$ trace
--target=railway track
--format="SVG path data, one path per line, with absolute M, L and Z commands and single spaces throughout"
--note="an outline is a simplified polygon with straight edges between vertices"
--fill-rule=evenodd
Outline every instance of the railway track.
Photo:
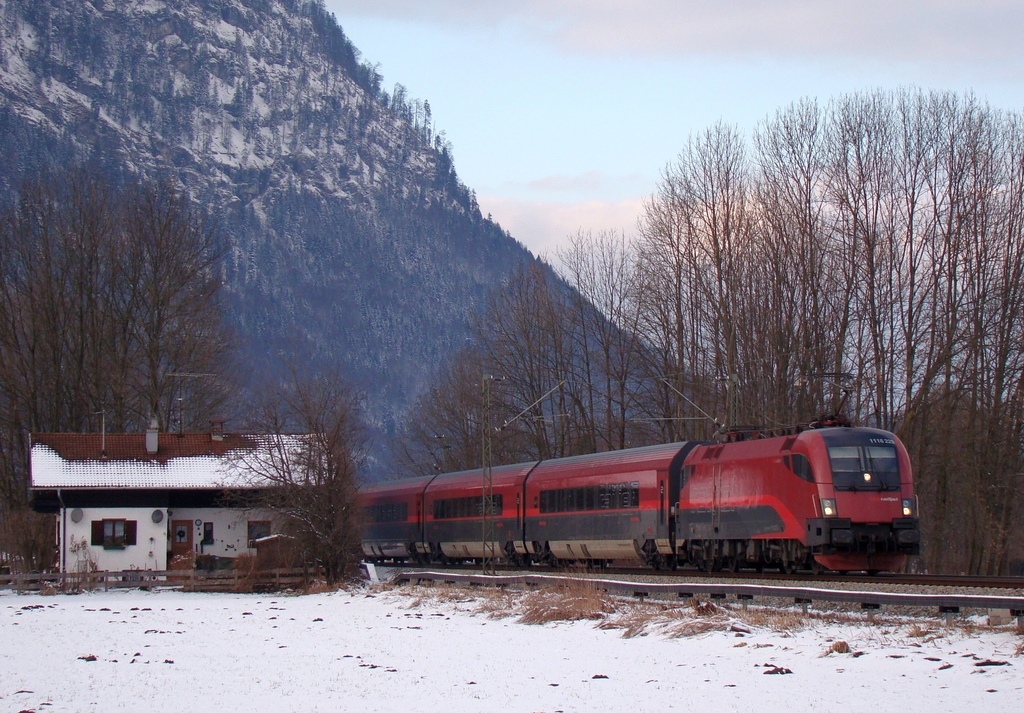
M 1022 584 L 1018 578 L 956 578 L 928 576 L 872 578 L 833 577 L 827 578 L 807 576 L 794 580 L 792 575 L 780 575 L 777 582 L 765 581 L 762 574 L 729 573 L 725 578 L 712 573 L 682 570 L 670 573 L 630 568 L 587 572 L 587 582 L 610 593 L 641 598 L 652 596 L 662 597 L 726 599 L 732 597 L 743 603 L 756 599 L 775 602 L 787 600 L 802 607 L 805 614 L 813 603 L 856 605 L 869 613 L 882 607 L 909 607 L 914 610 L 931 609 L 951 621 L 950 617 L 971 611 L 1017 617 L 1019 627 L 1024 625 L 1024 588 L 1012 586 Z M 476 567 L 418 568 L 400 566 L 391 578 L 391 582 L 432 583 L 440 582 L 476 586 L 560 586 L 573 577 L 580 577 L 581 571 L 535 568 L 531 571 L 509 568 L 493 575 L 481 573 Z M 844 587 L 840 585 L 864 581 L 877 586 Z
M 538 566 L 525 569 L 507 565 L 498 565 L 496 571 L 502 574 L 568 574 L 584 572 L 591 576 L 642 576 L 654 578 L 663 578 L 669 581 L 683 579 L 698 581 L 703 579 L 734 582 L 738 584 L 745 581 L 799 583 L 804 586 L 810 586 L 834 583 L 882 584 L 897 586 L 938 587 L 956 587 L 974 589 L 1016 590 L 1024 593 L 1024 577 L 1002 577 L 967 575 L 947 575 L 884 573 L 869 575 L 861 573 L 824 573 L 820 574 L 743 571 L 735 572 L 707 572 L 695 569 L 659 570 L 634 567 L 616 567 L 581 569 L 571 567 L 559 569 Z M 428 569 L 435 572 L 448 571 L 465 574 L 475 574 L 480 572 L 479 565 L 417 567 L 404 564 L 387 564 L 377 566 L 405 570 Z
M 876 575 L 858 574 L 813 574 L 807 573 L 785 574 L 778 572 L 705 572 L 698 570 L 683 569 L 672 572 L 656 572 L 671 577 L 701 577 L 731 580 L 743 580 L 796 581 L 810 584 L 823 583 L 881 583 L 894 585 L 978 588 L 995 589 L 1024 590 L 1024 578 L 958 575 L 944 575 L 881 573 Z M 609 574 L 636 574 L 642 571 L 632 568 L 616 568 L 608 570 Z

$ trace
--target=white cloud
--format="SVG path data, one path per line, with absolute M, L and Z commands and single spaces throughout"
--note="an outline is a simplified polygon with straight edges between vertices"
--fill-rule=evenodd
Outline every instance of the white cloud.
M 933 62 L 961 65 L 1008 63 L 1019 69 L 1024 48 L 1024 5 L 1017 0 L 641 0 L 634 2 L 618 0 L 448 0 L 329 0 L 328 6 L 339 14 L 343 26 L 346 14 L 453 25 L 516 26 L 525 37 L 574 51 L 668 57 L 758 55 L 775 57 L 860 58 L 874 61 Z
M 478 196 L 478 201 L 484 214 L 490 213 L 495 220 L 535 254 L 557 263 L 556 250 L 565 245 L 569 236 L 579 231 L 621 230 L 628 234 L 634 233 L 643 205 L 643 198 L 636 198 L 618 202 L 598 201 L 588 201 L 573 203 L 522 200 L 504 197 Z

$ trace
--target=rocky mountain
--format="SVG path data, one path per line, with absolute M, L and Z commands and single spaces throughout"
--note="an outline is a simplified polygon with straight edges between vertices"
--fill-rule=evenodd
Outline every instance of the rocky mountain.
M 22 179 L 47 166 L 86 161 L 111 178 L 140 176 L 170 179 L 210 209 L 227 244 L 226 274 L 231 314 L 242 344 L 240 382 L 271 369 L 281 351 L 312 365 L 335 363 L 367 393 L 368 413 L 377 428 L 377 468 L 387 462 L 384 443 L 403 412 L 427 384 L 439 362 L 465 339 L 465 324 L 487 292 L 515 264 L 532 256 L 478 208 L 473 193 L 457 179 L 448 142 L 434 132 L 428 103 L 409 100 L 399 84 L 390 93 L 382 89 L 380 74 L 365 62 L 318 0 L 0 0 L 0 200 L 11 201 Z

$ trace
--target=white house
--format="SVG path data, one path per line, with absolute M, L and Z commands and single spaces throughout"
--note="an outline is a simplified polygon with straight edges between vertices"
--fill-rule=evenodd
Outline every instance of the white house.
M 240 465 L 239 453 L 255 448 L 259 437 L 220 433 L 159 433 L 152 427 L 148 432 L 132 434 L 32 434 L 30 469 L 35 510 L 56 514 L 60 571 L 74 572 L 93 565 L 100 570 L 166 570 L 173 557 L 190 553 L 232 559 L 243 553 L 255 554 L 253 541 L 276 532 L 272 511 L 247 509 L 241 496 L 255 488 L 253 475 Z M 180 557 L 173 565 L 189 561 L 191 557 Z

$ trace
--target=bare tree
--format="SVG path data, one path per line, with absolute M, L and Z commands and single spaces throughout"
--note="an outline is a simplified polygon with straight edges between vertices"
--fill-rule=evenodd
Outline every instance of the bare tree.
M 167 185 L 139 183 L 116 189 L 102 181 L 90 167 L 76 166 L 62 172 L 46 173 L 22 186 L 16 203 L 0 213 L 0 520 L 14 518 L 28 507 L 28 432 L 98 430 L 101 412 L 110 430 L 141 430 L 155 414 L 165 428 L 169 425 L 175 372 L 200 372 L 216 375 L 190 387 L 185 426 L 205 422 L 227 403 L 232 343 L 218 299 L 222 282 L 219 266 L 220 253 L 213 228 L 189 200 Z
M 365 460 L 366 444 L 360 397 L 338 373 L 328 373 L 306 377 L 292 364 L 290 382 L 264 394 L 254 406 L 248 429 L 263 435 L 254 449 L 237 452 L 238 463 L 260 489 L 249 505 L 273 509 L 282 518 L 283 532 L 295 538 L 308 561 L 322 571 L 330 583 L 338 582 L 351 572 L 360 559 L 361 519 L 356 503 L 356 478 Z

